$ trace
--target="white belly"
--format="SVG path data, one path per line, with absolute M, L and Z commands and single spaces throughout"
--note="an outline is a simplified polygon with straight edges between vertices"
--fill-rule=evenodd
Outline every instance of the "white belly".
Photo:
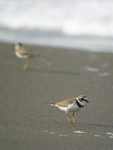
M 68 105 L 68 107 L 61 107 L 57 105 L 54 105 L 57 107 L 62 111 L 68 112 L 72 112 L 79 111 L 81 108 L 78 107 L 77 104 L 72 104 Z
M 28 58 L 29 55 L 22 55 L 15 51 L 15 53 L 17 57 L 25 59 Z
M 68 106 L 68 112 L 72 112 L 79 111 L 80 110 L 80 106 L 79 108 L 77 104 L 72 104 Z

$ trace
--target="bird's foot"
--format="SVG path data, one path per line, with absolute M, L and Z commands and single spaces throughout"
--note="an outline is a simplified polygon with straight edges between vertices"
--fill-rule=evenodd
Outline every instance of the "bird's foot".
M 76 124 L 74 121 L 73 124 Z
M 23 70 L 27 70 L 28 68 L 28 66 L 25 66 L 21 69 Z
M 68 122 L 71 124 L 73 124 L 73 122 L 71 121 Z

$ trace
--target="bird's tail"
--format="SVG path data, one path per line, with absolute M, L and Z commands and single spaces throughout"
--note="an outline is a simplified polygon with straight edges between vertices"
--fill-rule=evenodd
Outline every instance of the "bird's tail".
M 52 103 L 48 102 L 48 105 L 53 106 L 55 106 L 55 103 Z
M 36 56 L 40 56 L 40 54 L 33 52 L 33 55 Z

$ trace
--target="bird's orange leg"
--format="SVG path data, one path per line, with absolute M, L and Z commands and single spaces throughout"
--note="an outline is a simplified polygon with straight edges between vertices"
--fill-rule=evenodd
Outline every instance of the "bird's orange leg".
M 72 123 L 68 116 L 68 115 L 67 111 L 66 114 L 65 114 L 70 124 L 71 123 Z
M 75 124 L 74 116 L 74 112 L 72 115 L 73 123 Z
M 25 70 L 29 69 L 28 68 L 29 63 L 29 59 L 28 57 L 25 65 L 22 69 Z

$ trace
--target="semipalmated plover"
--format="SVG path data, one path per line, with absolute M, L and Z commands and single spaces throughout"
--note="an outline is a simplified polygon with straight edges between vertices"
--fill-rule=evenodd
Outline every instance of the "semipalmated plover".
M 34 56 L 38 56 L 39 54 L 34 52 L 30 50 L 26 47 L 25 47 L 20 43 L 15 43 L 15 53 L 18 58 L 28 59 L 27 60 L 25 66 L 21 69 L 25 70 L 28 69 L 29 62 L 29 58 Z
M 88 101 L 86 96 L 82 95 L 79 96 L 74 98 L 68 99 L 60 102 L 52 103 L 48 103 L 52 106 L 54 106 L 58 107 L 61 111 L 65 111 L 66 112 L 66 116 L 69 122 L 69 123 L 74 123 L 75 124 L 74 116 L 74 112 L 81 110 L 85 105 L 85 102 L 89 103 L 89 101 Z M 73 122 L 71 122 L 71 121 L 68 116 L 68 112 L 73 112 L 72 116 Z

